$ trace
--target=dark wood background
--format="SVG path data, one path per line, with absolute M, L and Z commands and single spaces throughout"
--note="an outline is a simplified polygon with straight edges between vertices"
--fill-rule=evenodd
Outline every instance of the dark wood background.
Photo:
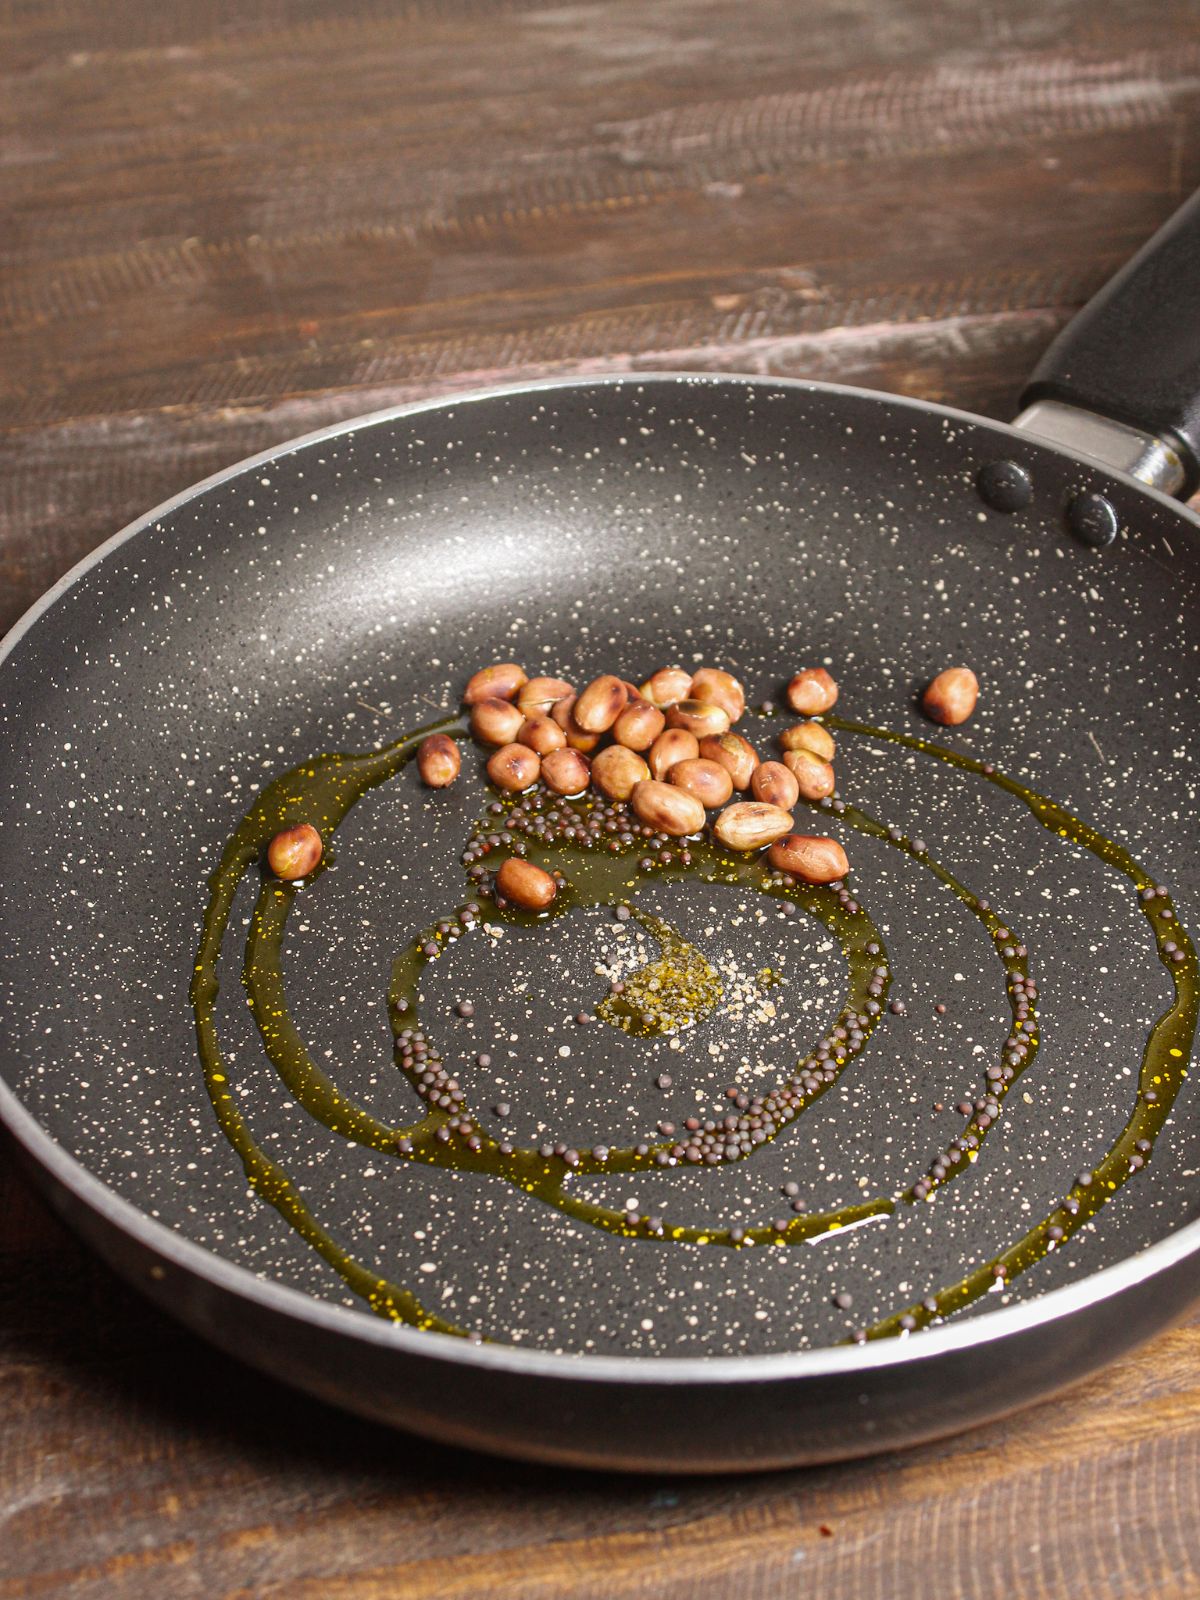
M 679 367 L 809 375 L 879 386 L 1007 416 L 1039 348 L 1200 179 L 1200 13 L 1194 0 L 348 0 L 0 1 L 0 629 L 96 542 L 188 482 L 290 435 L 385 404 L 526 375 Z M 499 1464 L 376 1430 L 282 1391 L 209 1350 L 144 1305 L 79 1248 L 11 1171 L 0 1180 L 0 1597 L 375 1599 L 386 1597 L 785 1597 L 1200 1596 L 1200 1321 L 1178 1330 L 1052 1404 L 956 1441 L 841 1468 L 702 1482 L 602 1478 Z

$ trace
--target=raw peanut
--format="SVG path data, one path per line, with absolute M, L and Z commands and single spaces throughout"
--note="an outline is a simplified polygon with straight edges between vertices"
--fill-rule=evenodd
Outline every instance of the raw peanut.
M 734 803 L 720 813 L 713 825 L 714 833 L 721 843 L 732 849 L 750 851 L 772 843 L 790 831 L 793 821 L 789 812 L 780 807 L 764 802 L 750 801 Z
M 680 728 L 693 734 L 697 738 L 724 733 L 729 730 L 730 720 L 727 711 L 717 704 L 688 699 L 671 706 L 667 711 L 666 718 L 669 727 Z
M 668 782 L 695 796 L 709 810 L 723 805 L 730 799 L 733 792 L 733 782 L 728 770 L 718 762 L 703 758 L 694 758 L 675 763 L 669 770 Z
M 759 757 L 750 744 L 745 738 L 732 732 L 707 736 L 700 743 L 700 755 L 723 765 L 729 772 L 735 789 L 744 790 L 750 785 L 753 773 L 759 763 Z
M 548 677 L 538 677 L 528 681 L 521 687 L 517 696 L 517 704 L 525 717 L 537 714 L 549 714 L 551 707 L 558 701 L 574 694 L 573 687 L 565 681 Z
M 834 792 L 836 781 L 833 765 L 806 749 L 800 749 L 784 752 L 784 764 L 796 779 L 800 796 L 806 800 L 813 801 L 827 797 Z
M 517 706 L 501 698 L 489 697 L 475 702 L 472 708 L 470 723 L 471 730 L 475 737 L 485 743 L 497 746 L 514 742 L 525 719 Z
M 636 785 L 650 778 L 650 771 L 644 759 L 634 751 L 622 745 L 611 745 L 597 753 L 591 764 L 592 783 L 611 799 L 627 800 Z
M 579 727 L 572 712 L 565 720 L 563 727 L 567 744 L 570 748 L 589 755 L 603 743 L 604 735 L 586 731 Z
M 661 711 L 640 698 L 635 702 L 627 705 L 617 718 L 612 729 L 613 735 L 617 742 L 633 750 L 642 751 L 648 750 L 664 729 L 665 719 Z
M 518 792 L 528 789 L 537 781 L 540 770 L 540 758 L 535 752 L 521 744 L 513 743 L 504 746 L 494 752 L 487 762 L 487 774 L 496 786 L 510 792 Z
M 308 824 L 300 824 L 274 835 L 269 844 L 267 852 L 268 864 L 277 877 L 287 881 L 294 881 L 304 877 L 314 870 L 321 860 L 323 849 L 321 837 L 315 828 Z
M 796 777 L 787 767 L 778 762 L 768 760 L 755 768 L 751 781 L 751 790 L 757 800 L 769 803 L 790 811 L 799 800 L 799 785 Z
M 563 748 L 566 743 L 565 732 L 550 716 L 536 714 L 525 718 L 516 737 L 515 742 L 526 746 L 543 756 L 554 750 Z
M 976 706 L 979 690 L 978 679 L 968 667 L 958 667 L 945 670 L 936 676 L 924 691 L 921 704 L 926 715 L 939 724 L 953 726 L 963 723 L 971 716 Z
M 682 729 L 669 729 L 657 737 L 649 752 L 648 761 L 653 778 L 662 781 L 673 765 L 682 760 L 696 758 L 699 754 L 699 745 L 695 735 Z
M 780 746 L 786 751 L 804 749 L 831 763 L 836 754 L 836 744 L 829 732 L 819 723 L 806 721 L 784 731 L 779 737 Z
M 514 857 L 503 862 L 496 876 L 496 888 L 503 898 L 527 910 L 543 910 L 553 901 L 557 892 L 557 884 L 552 875 L 525 859 Z
M 417 759 L 418 772 L 423 782 L 430 788 L 441 788 L 450 785 L 458 775 L 461 765 L 461 758 L 457 743 L 446 734 L 433 734 L 423 740 L 418 750 Z
M 648 779 L 633 789 L 632 800 L 633 808 L 639 819 L 661 833 L 681 837 L 698 833 L 703 827 L 705 819 L 704 807 L 698 799 L 673 785 Z
M 577 696 L 572 694 L 556 701 L 552 704 L 548 713 L 555 722 L 565 731 L 569 722 Z
M 468 681 L 463 697 L 464 703 L 471 705 L 488 698 L 510 701 L 527 682 L 526 674 L 520 666 L 514 663 L 498 663 L 477 671 Z
M 559 795 L 575 795 L 583 793 L 588 786 L 590 778 L 590 763 L 585 755 L 573 749 L 564 748 L 550 751 L 542 760 L 541 777 L 546 786 Z
M 793 677 L 787 687 L 787 700 L 792 709 L 804 716 L 819 715 L 831 709 L 838 697 L 838 686 L 829 673 L 822 667 L 804 669 Z
M 651 704 L 662 709 L 689 697 L 693 675 L 680 668 L 665 668 L 657 671 L 641 685 L 640 694 Z
M 739 720 L 745 709 L 745 694 L 742 684 L 732 675 L 722 670 L 713 668 L 703 668 L 694 675 L 689 698 L 706 703 L 719 705 L 727 712 L 731 726 Z
M 834 882 L 845 877 L 850 869 L 843 847 L 830 837 L 790 834 L 771 845 L 769 853 L 770 864 L 777 869 L 814 884 Z
M 573 709 L 573 715 L 578 726 L 588 733 L 603 733 L 611 728 L 628 700 L 628 690 L 623 680 L 611 675 L 602 675 L 587 685 L 580 693 Z

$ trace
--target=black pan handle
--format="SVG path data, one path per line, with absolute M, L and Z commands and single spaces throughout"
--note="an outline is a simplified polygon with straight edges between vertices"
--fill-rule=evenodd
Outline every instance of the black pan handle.
M 1022 411 L 1045 402 L 1054 403 L 1042 413 L 1056 413 L 1058 406 L 1078 408 L 1147 436 L 1162 447 L 1158 467 L 1109 460 L 1173 493 L 1186 497 L 1200 485 L 1200 191 L 1184 204 L 1058 335 L 1038 364 L 1021 398 Z M 1061 416 L 1053 429 L 1044 429 L 1034 417 L 1023 414 L 1018 423 L 1034 432 L 1052 432 L 1064 443 Z M 1076 440 L 1082 453 L 1094 453 Z

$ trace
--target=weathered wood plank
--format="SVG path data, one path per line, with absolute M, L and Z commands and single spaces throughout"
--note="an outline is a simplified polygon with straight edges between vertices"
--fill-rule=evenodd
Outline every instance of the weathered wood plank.
M 0 1596 L 251 1595 L 269 1597 L 471 1596 L 486 1588 L 505 1600 L 711 1594 L 782 1596 L 805 1592 L 863 1600 L 937 1586 L 958 1596 L 1059 1595 L 1086 1572 L 1094 1594 L 1176 1596 L 1200 1589 L 1200 1531 L 1188 1515 L 1200 1466 L 1200 1319 L 1053 1402 L 960 1439 L 848 1466 L 699 1483 L 562 1474 L 487 1460 L 396 1436 L 295 1397 L 196 1342 L 109 1277 L 29 1198 L 21 1197 L 16 1241 L 5 1249 L 0 1388 L 6 1423 L 0 1450 L 0 1548 L 20 1555 L 20 1567 L 0 1562 Z M 3 1194 L 8 1215 L 19 1188 L 10 1178 Z M 1099 1540 L 1110 1565 L 1101 1571 L 1093 1544 Z

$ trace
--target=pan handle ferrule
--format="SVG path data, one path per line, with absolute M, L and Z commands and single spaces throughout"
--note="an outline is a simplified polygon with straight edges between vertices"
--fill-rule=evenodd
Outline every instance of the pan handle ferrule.
M 1178 495 L 1186 483 L 1186 468 L 1177 451 L 1164 440 L 1129 425 L 1057 400 L 1037 400 L 1015 417 L 1014 426 L 1071 452 L 1133 477 L 1168 495 Z
M 1200 195 L 1198 191 L 1177 210 L 1138 252 L 1063 329 L 1040 360 L 1021 398 L 1021 425 L 1184 498 L 1200 488 Z M 1173 460 L 1182 466 L 1182 476 L 1172 484 Z

